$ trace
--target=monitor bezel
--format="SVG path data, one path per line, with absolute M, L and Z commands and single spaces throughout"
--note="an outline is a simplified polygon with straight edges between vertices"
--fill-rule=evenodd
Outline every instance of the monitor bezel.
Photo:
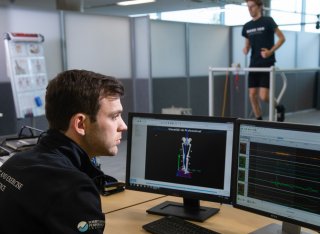
M 236 124 L 234 139 L 234 152 L 233 150 L 234 155 L 233 160 L 234 164 L 233 169 L 234 169 L 233 176 L 234 176 L 233 180 L 233 196 L 232 200 L 233 207 L 253 213 L 288 223 L 289 223 L 314 230 L 320 230 L 320 226 L 315 225 L 298 220 L 279 215 L 245 206 L 237 203 L 237 190 L 238 162 L 239 156 L 238 158 L 239 143 L 238 145 L 240 134 L 240 126 L 243 124 L 253 125 L 261 127 L 274 128 L 301 131 L 306 131 L 316 133 L 320 133 L 320 126 L 317 126 L 309 124 L 294 123 L 284 122 L 277 122 L 256 120 L 246 119 L 237 119 Z
M 133 118 L 138 117 L 148 118 L 165 119 L 180 120 L 208 122 L 227 123 L 233 123 L 233 131 L 235 131 L 235 126 L 236 118 L 228 117 L 211 117 L 207 116 L 185 115 L 163 114 L 146 113 L 128 112 L 128 124 L 127 147 L 126 175 L 126 189 L 145 192 L 165 195 L 185 198 L 188 199 L 196 199 L 206 201 L 214 202 L 218 202 L 222 204 L 232 204 L 233 184 L 232 178 L 234 178 L 233 174 L 233 162 L 234 152 L 233 154 L 234 146 L 234 139 L 232 141 L 232 153 L 231 157 L 232 163 L 230 170 L 231 170 L 230 194 L 229 197 L 224 197 L 216 195 L 191 192 L 181 190 L 161 188 L 162 189 L 155 190 L 151 188 L 132 186 L 130 184 L 131 157 L 132 127 L 132 122 Z M 233 133 L 233 139 L 234 135 Z

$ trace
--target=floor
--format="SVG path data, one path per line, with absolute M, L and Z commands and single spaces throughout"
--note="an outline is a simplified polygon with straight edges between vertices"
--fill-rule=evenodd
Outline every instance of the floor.
M 285 122 L 302 123 L 307 124 L 320 125 L 320 110 L 316 110 L 312 109 L 311 110 L 307 110 L 299 112 L 291 113 L 286 114 L 286 118 Z
M 101 168 L 105 173 L 106 174 L 110 175 L 121 181 L 125 181 L 126 159 L 126 157 L 127 141 L 123 141 L 120 145 L 119 147 L 119 151 L 117 156 L 109 157 L 100 157 L 99 159 L 101 164 Z M 311 124 L 316 125 L 320 125 L 320 111 L 318 110 L 310 109 L 312 110 L 307 110 L 299 112 L 291 113 L 287 113 L 286 116 L 285 122 L 298 123 Z

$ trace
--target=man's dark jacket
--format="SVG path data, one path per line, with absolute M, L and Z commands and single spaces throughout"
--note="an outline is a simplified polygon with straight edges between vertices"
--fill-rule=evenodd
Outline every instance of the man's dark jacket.
M 45 234 L 49 233 L 56 234 L 68 234 L 79 233 L 92 234 L 103 233 L 105 217 L 101 210 L 101 202 L 99 192 L 99 188 L 102 184 L 103 173 L 92 164 L 87 154 L 73 141 L 60 132 L 51 129 L 47 133 L 32 150 L 18 153 L 7 160 L 0 168 L 0 234 L 20 234 L 24 233 Z

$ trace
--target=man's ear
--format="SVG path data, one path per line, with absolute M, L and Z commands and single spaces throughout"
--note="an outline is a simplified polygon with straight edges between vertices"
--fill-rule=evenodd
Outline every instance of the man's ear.
M 87 115 L 80 113 L 76 113 L 71 119 L 70 123 L 70 127 L 78 134 L 84 136 L 86 132 L 86 124 L 88 120 L 89 117 Z

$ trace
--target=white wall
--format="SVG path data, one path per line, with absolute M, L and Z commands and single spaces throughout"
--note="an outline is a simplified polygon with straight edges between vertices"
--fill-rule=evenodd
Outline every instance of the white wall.
M 0 82 L 9 81 L 9 79 L 6 74 L 7 74 L 6 67 L 6 61 L 5 52 L 4 43 L 2 40 L 0 43 Z M 8 31 L 7 22 L 7 11 L 3 8 L 0 7 L 0 34 L 2 35 L 6 32 Z
M 276 59 L 277 61 L 275 65 L 280 69 L 291 69 L 296 67 L 296 52 L 297 54 L 296 45 L 297 45 L 296 41 L 297 33 L 292 31 L 283 31 L 283 33 L 286 39 L 285 43 L 276 51 Z M 275 37 L 275 40 L 277 40 L 277 37 Z
M 204 76 L 208 75 L 208 67 L 226 67 L 230 66 L 229 61 L 230 45 L 229 47 L 230 35 L 230 31 L 229 27 L 224 26 L 196 24 L 190 24 L 189 28 L 190 58 L 190 76 Z
M 134 30 L 133 36 L 134 40 L 134 45 L 133 45 L 135 53 L 134 58 L 135 59 L 136 77 L 138 79 L 140 78 L 149 79 L 151 75 L 151 62 L 150 57 L 151 53 L 150 38 L 150 21 L 148 17 L 147 16 L 145 17 L 140 17 L 134 18 L 132 19 Z
M 188 68 L 190 76 L 206 76 L 208 73 L 208 69 L 210 66 L 221 67 L 225 67 L 229 65 L 229 58 L 230 48 L 229 44 L 230 32 L 229 27 L 223 26 L 218 26 L 199 24 L 188 24 L 179 22 L 151 21 L 151 45 L 152 77 L 186 77 Z M 185 53 L 189 52 L 189 56 Z M 187 69 L 187 61 L 189 65 Z
M 79 13 L 72 13 L 70 12 L 65 15 L 65 21 L 67 56 L 68 69 L 85 69 L 120 78 L 131 78 L 130 36 L 130 29 L 129 18 L 114 17 L 91 15 L 87 15 Z
M 319 66 L 319 50 L 320 52 L 319 46 L 319 42 L 320 34 L 314 33 L 298 33 L 297 44 L 298 49 L 297 54 L 297 62 L 298 68 L 314 68 Z
M 240 64 L 241 67 L 248 67 L 249 65 L 249 56 L 251 55 L 245 56 L 242 50 L 245 44 L 245 40 L 243 36 L 242 38 L 241 31 L 242 33 L 242 27 L 232 27 L 232 63 Z M 247 58 L 247 62 L 246 60 Z
M 62 70 L 61 57 L 60 37 L 59 15 L 57 11 L 37 11 L 20 9 L 4 8 L 0 8 L 0 34 L 2 35 L 6 32 L 36 33 L 42 34 L 45 38 L 44 47 L 46 62 L 48 77 L 50 79 Z M 1 53 L 0 57 L 1 68 L 5 65 L 5 54 Z M 2 80 L 6 71 L 1 69 L 0 73 Z M 4 46 L 3 41 L 0 46 L 0 50 L 2 53 Z
M 186 75 L 186 57 L 185 28 L 185 24 L 181 23 L 160 21 L 151 21 L 151 53 L 152 73 L 152 77 L 180 77 Z

